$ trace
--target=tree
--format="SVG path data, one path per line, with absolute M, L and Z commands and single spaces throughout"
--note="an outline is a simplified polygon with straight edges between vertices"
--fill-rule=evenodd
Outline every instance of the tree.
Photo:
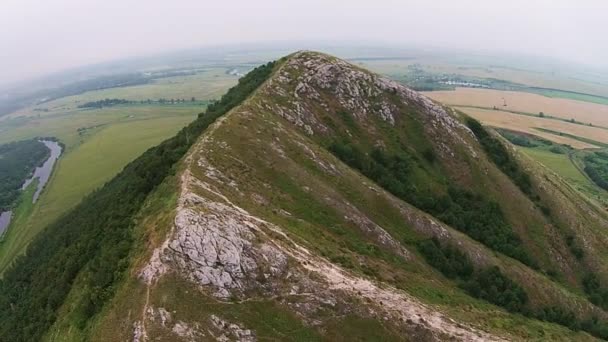
M 195 102 L 196 101 L 195 97 L 192 97 L 191 100 L 191 102 Z
M 545 118 L 544 112 L 540 111 L 542 112 L 539 112 L 539 117 L 543 118 L 544 116 Z

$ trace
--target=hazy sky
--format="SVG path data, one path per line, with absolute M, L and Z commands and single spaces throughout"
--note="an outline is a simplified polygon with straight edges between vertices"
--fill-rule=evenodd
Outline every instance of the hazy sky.
M 244 42 L 299 40 L 341 40 L 404 44 L 420 44 L 481 50 L 503 50 L 528 54 L 552 56 L 577 62 L 608 66 L 608 26 L 607 21 L 608 0 L 590 0 L 424 0 L 418 1 L 396 0 L 197 0 L 0 0 L 0 84 L 57 70 L 119 58 L 148 54 L 175 49 Z

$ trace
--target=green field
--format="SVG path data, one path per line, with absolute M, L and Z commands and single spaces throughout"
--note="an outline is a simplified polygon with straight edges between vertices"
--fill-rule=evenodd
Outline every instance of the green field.
M 573 187 L 590 199 L 604 207 L 608 205 L 608 192 L 601 189 L 590 180 L 583 172 L 580 166 L 575 165 L 579 157 L 573 152 L 559 154 L 552 152 L 548 149 L 543 147 L 517 147 L 532 158 L 557 174 L 561 177 Z
M 533 92 L 545 96 L 550 97 L 570 99 L 575 100 L 594 103 L 608 105 L 608 98 L 606 97 L 574 92 L 565 91 L 554 89 L 530 88 L 530 92 Z

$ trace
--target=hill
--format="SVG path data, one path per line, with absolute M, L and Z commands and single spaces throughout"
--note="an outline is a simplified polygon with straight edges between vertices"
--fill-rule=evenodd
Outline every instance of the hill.
M 146 152 L 70 213 L 47 228 L 0 283 L 0 333 L 12 340 L 244 340 L 364 340 L 589 340 L 608 337 L 608 272 L 606 259 L 608 216 L 569 189 L 557 175 L 550 174 L 506 147 L 499 136 L 472 119 L 442 107 L 410 89 L 331 56 L 310 52 L 299 52 L 256 69 L 177 136 Z

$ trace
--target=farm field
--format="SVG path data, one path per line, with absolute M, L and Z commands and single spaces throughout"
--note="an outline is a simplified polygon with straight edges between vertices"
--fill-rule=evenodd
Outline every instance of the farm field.
M 578 124 L 574 124 L 562 121 L 516 114 L 497 110 L 456 107 L 461 111 L 466 114 L 471 116 L 487 125 L 502 128 L 533 134 L 560 144 L 566 144 L 578 149 L 591 148 L 597 148 L 598 146 L 572 138 L 542 131 L 535 128 L 540 128 L 569 134 L 582 137 L 604 143 L 608 143 L 608 130 L 596 127 L 592 127 Z
M 598 126 L 608 127 L 608 105 L 604 105 L 568 99 L 547 97 L 542 95 L 520 92 L 504 91 L 485 89 L 461 88 L 457 88 L 453 91 L 447 91 L 425 92 L 425 95 L 446 105 L 457 107 L 482 107 L 491 109 L 495 107 L 503 110 L 526 113 L 537 115 L 541 112 L 546 116 L 553 116 L 561 119 L 568 120 L 573 119 L 578 122 L 585 124 L 591 124 Z

